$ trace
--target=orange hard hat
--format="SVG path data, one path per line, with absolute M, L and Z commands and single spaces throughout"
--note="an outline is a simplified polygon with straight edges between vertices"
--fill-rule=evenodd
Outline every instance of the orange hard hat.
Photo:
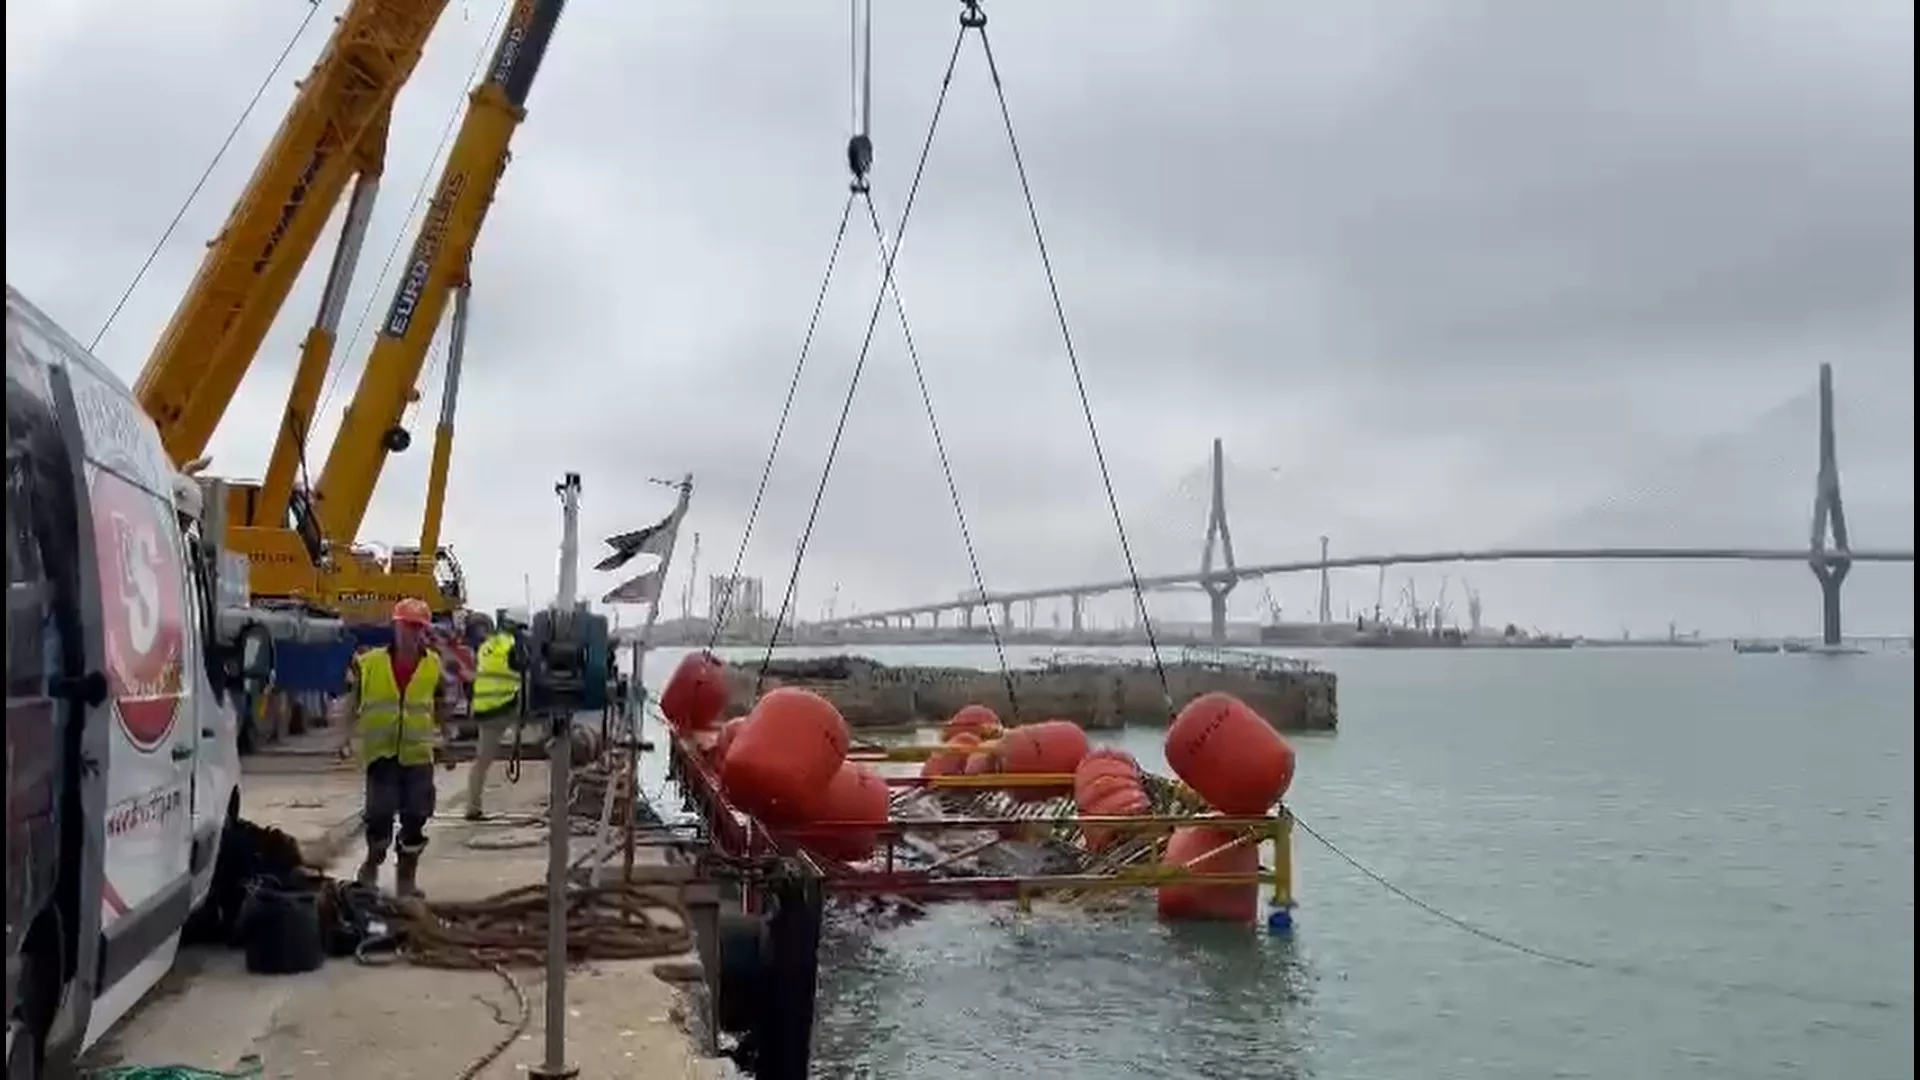
M 410 625 L 423 628 L 431 625 L 431 610 L 423 600 L 409 597 L 396 603 L 392 612 L 392 621 L 396 624 Z

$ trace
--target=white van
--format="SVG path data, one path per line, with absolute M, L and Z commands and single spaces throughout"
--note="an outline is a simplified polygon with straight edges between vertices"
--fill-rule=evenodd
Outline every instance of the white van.
M 215 592 L 219 551 L 200 536 L 198 489 L 171 466 L 157 433 L 125 385 L 9 285 L 6 304 L 6 489 L 7 581 L 6 816 L 7 1078 L 13 1080 L 63 1074 L 75 1057 L 122 1017 L 171 968 L 185 921 L 209 893 L 223 829 L 239 807 L 236 690 L 264 683 L 271 666 L 271 644 L 257 649 L 254 627 L 236 641 L 220 642 Z M 240 672 L 243 651 L 255 670 Z

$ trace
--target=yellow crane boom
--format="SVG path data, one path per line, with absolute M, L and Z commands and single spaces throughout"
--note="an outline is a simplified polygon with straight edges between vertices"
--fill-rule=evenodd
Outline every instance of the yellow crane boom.
M 413 397 L 431 342 L 451 298 L 466 289 L 473 248 L 508 161 L 511 138 L 524 118 L 527 97 L 566 0 L 517 0 L 483 79 L 473 92 L 429 208 L 420 226 L 396 290 L 379 327 L 367 362 L 316 485 L 315 498 L 322 531 L 336 549 L 351 542 L 361 526 L 388 454 L 405 450 L 412 440 L 401 424 L 404 408 Z M 449 362 L 449 392 L 439 421 L 421 554 L 433 557 L 452 436 L 452 398 L 457 389 L 457 356 Z
M 179 464 L 201 457 L 339 199 L 355 176 L 377 176 L 382 164 L 386 130 L 394 97 L 416 67 L 425 43 L 446 6 L 446 0 L 354 0 L 345 12 L 218 237 L 211 244 L 191 286 L 135 384 L 136 397 L 158 426 L 169 455 Z

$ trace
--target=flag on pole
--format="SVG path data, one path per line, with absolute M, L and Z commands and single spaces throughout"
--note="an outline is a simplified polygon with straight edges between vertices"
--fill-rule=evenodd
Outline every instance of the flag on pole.
M 602 603 L 622 603 L 629 604 L 656 603 L 661 593 L 664 577 L 660 569 L 656 567 L 615 587 L 603 597 Z
M 671 515 L 650 527 L 613 536 L 604 541 L 615 550 L 593 567 L 597 571 L 616 570 L 640 555 L 664 556 L 674 537 L 678 524 L 677 516 Z

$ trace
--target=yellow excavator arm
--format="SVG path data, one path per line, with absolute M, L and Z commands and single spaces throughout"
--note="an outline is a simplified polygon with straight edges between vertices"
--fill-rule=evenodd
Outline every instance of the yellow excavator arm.
M 389 113 L 399 89 L 412 74 L 428 38 L 446 6 L 446 0 L 352 0 L 216 240 L 212 242 L 190 288 L 136 382 L 136 398 L 158 425 L 163 443 L 176 464 L 201 457 L 342 194 L 355 176 L 376 176 L 381 168 Z
M 471 96 L 461 126 L 390 303 L 378 327 L 371 352 L 313 493 L 321 528 L 336 550 L 352 542 L 361 526 L 388 455 L 408 448 L 412 438 L 401 425 L 405 405 L 414 398 L 431 341 L 452 297 L 465 291 L 473 248 L 509 157 L 510 140 L 524 117 L 527 97 L 566 0 L 517 0 L 483 79 Z M 456 360 L 450 360 L 448 393 L 438 429 L 421 554 L 432 558 L 452 436 L 452 400 L 457 388 Z

